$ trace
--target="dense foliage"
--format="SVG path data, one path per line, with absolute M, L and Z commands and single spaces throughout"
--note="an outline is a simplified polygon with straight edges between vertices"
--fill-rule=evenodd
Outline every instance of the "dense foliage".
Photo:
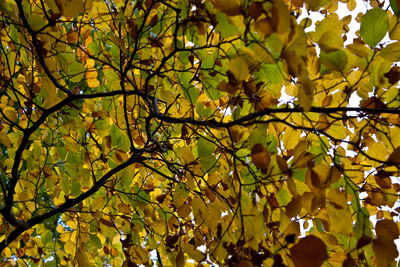
M 0 238 L 1 264 L 44 265 L 114 266 L 210 264 L 250 266 L 390 266 L 398 255 L 394 241 L 399 235 L 398 212 L 400 149 L 400 101 L 399 92 L 400 68 L 394 63 L 400 60 L 400 38 L 399 1 L 393 0 L 388 8 L 378 1 L 364 1 L 363 12 L 356 16 L 340 16 L 338 6 L 347 11 L 356 9 L 357 1 L 297 0 L 149 0 L 143 1 L 101 0 L 0 0 Z M 355 40 L 349 33 L 355 31 Z

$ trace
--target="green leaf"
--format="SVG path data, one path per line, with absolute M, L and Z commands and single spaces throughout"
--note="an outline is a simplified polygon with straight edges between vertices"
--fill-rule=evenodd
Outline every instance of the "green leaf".
M 76 196 L 80 195 L 81 191 L 81 186 L 79 182 L 75 180 L 73 180 L 72 182 L 71 195 L 74 197 L 78 197 Z
M 397 16 L 399 15 L 399 10 L 400 12 L 398 4 L 400 4 L 400 2 L 397 0 L 390 0 L 390 6 L 392 9 L 394 14 Z
M 201 157 L 208 156 L 213 154 L 216 148 L 216 145 L 213 143 L 204 138 L 200 137 L 198 141 L 198 153 L 199 157 Z
M 84 74 L 86 69 L 83 65 L 82 63 L 76 61 L 69 66 L 68 71 L 70 76 L 71 76 L 69 80 L 72 82 L 79 82 L 84 78 Z
M 147 192 L 146 192 L 143 190 L 137 189 L 136 195 L 135 195 L 134 199 L 139 202 L 146 203 L 148 203 L 150 201 L 150 197 Z
M 334 70 L 343 71 L 343 70 L 346 66 L 348 61 L 347 56 L 345 52 L 341 50 L 338 50 L 333 52 L 327 53 L 321 51 L 320 60 L 322 64 L 326 69 L 330 70 Z M 323 70 L 320 71 L 323 72 Z
M 218 168 L 216 168 L 218 164 L 216 164 L 216 163 L 218 159 L 213 155 L 209 155 L 200 158 L 200 163 L 203 169 L 203 171 L 210 173 L 214 172 Z
M 218 23 L 216 27 L 216 30 L 220 33 L 223 38 L 225 38 L 238 34 L 239 32 L 238 28 L 231 23 L 226 15 L 221 12 L 218 12 L 216 16 Z
M 98 249 L 102 248 L 102 244 L 100 240 L 97 236 L 98 235 L 90 235 L 91 244 L 92 244 Z
M 282 65 L 280 61 L 278 64 L 262 64 L 262 66 L 260 72 L 262 74 L 260 78 L 264 78 L 272 84 L 278 84 L 284 81 L 285 80 L 283 74 L 283 72 L 281 66 Z
M 101 47 L 100 46 L 97 42 L 93 42 L 89 44 L 88 47 L 89 50 L 92 55 L 95 56 L 99 55 L 101 51 Z
M 385 36 L 388 30 L 389 24 L 389 18 L 387 14 L 383 9 L 379 8 L 373 8 L 363 15 L 361 19 L 360 35 L 363 41 L 367 44 L 371 46 L 376 46 Z
M 249 143 L 249 147 L 253 147 L 255 144 L 259 143 L 266 147 L 268 146 L 267 141 L 266 137 L 265 139 L 267 129 L 265 125 L 260 125 L 256 128 L 255 128 L 252 130 L 248 139 Z
M 277 199 L 280 204 L 280 205 L 285 206 L 291 201 L 291 199 L 289 195 L 289 191 L 287 189 L 283 188 L 282 188 L 277 192 L 276 197 Z
M 307 170 L 307 168 L 303 168 L 301 169 L 294 169 L 293 178 L 294 178 L 301 182 L 305 182 L 305 177 Z

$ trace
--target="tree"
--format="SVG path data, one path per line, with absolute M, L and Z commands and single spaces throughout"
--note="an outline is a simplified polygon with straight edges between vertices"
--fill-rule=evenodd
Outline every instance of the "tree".
M 206 264 L 285 266 L 390 266 L 398 255 L 394 240 L 399 236 L 398 211 L 400 148 L 400 101 L 399 92 L 400 68 L 394 63 L 400 60 L 399 1 L 392 0 L 390 10 L 377 0 L 365 2 L 369 7 L 367 12 L 356 17 L 357 37 L 352 41 L 347 40 L 351 16 L 340 18 L 337 13 L 338 1 L 187 0 L 133 1 L 111 0 L 0 0 L 0 47 L 0 158 L 0 246 L 2 266 L 8 264 L 93 266 L 107 263 L 114 266 Z M 311 19 L 316 11 L 324 18 L 317 23 Z M 352 11 L 358 3 L 348 0 L 346 7 Z M 360 106 L 349 99 L 355 96 L 360 98 Z M 308 12 L 304 19 L 297 19 L 302 12 Z

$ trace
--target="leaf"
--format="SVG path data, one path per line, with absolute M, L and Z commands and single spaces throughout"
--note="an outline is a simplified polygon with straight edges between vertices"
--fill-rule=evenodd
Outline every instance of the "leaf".
M 78 62 L 75 62 L 69 66 L 68 69 L 70 76 L 71 74 L 70 81 L 73 82 L 79 82 L 83 79 L 85 72 L 86 68 L 82 64 Z
M 337 51 L 326 53 L 321 53 L 321 58 L 320 56 L 321 64 L 322 64 L 329 70 L 336 70 L 341 71 L 346 67 L 348 60 L 347 56 L 345 52 L 341 50 L 337 50 Z
M 179 267 L 184 267 L 185 265 L 185 260 L 184 255 L 182 251 L 179 251 L 176 257 L 176 266 Z
M 84 2 L 83 2 L 79 0 L 70 0 L 64 1 L 60 0 L 56 0 L 57 6 L 59 6 L 61 10 L 61 14 L 66 17 L 71 18 L 72 18 L 76 16 L 83 11 L 84 7 Z
M 328 203 L 326 207 L 327 209 L 327 215 L 328 215 L 330 231 L 336 233 L 348 234 L 352 233 L 353 229 L 353 227 L 352 218 L 350 213 L 347 209 L 347 204 L 345 208 L 341 209 L 337 209 L 337 207 L 332 200 L 332 204 Z
M 387 161 L 390 162 L 397 164 L 400 164 L 400 147 L 397 147 L 390 155 Z
M 400 42 L 397 42 L 389 44 L 381 50 L 380 55 L 382 57 L 386 60 L 390 62 L 400 61 Z
M 209 156 L 213 154 L 216 148 L 216 145 L 213 143 L 204 138 L 200 137 L 198 141 L 198 147 L 197 145 L 198 151 L 198 155 L 201 157 Z
M 229 2 L 222 0 L 212 0 L 212 4 L 213 3 L 215 8 L 219 9 L 220 11 L 230 16 L 240 15 L 241 14 L 241 10 L 240 1 L 236 0 L 229 1 Z
M 390 0 L 390 6 L 396 16 L 398 16 L 400 11 L 400 1 L 396 0 Z
M 363 41 L 367 44 L 371 46 L 376 46 L 385 36 L 388 30 L 389 24 L 389 19 L 387 13 L 382 9 L 377 7 L 367 11 L 367 13 L 362 16 L 361 21 L 360 34 Z
M 234 76 L 236 80 L 241 81 L 246 79 L 250 72 L 249 71 L 246 60 L 242 57 L 236 57 L 229 62 L 228 67 Z
M 220 33 L 222 37 L 227 38 L 238 34 L 239 32 L 238 28 L 229 21 L 228 17 L 224 14 L 220 12 L 218 14 L 217 12 L 217 17 L 218 23 L 216 27 L 216 30 Z M 222 1 L 224 0 L 220 0 Z
M 297 198 L 294 198 L 287 204 L 286 209 L 286 213 L 289 218 L 295 217 L 300 213 L 302 206 L 302 201 L 300 197 L 295 197 Z
M 397 224 L 392 221 L 392 220 L 385 219 L 377 222 L 376 225 L 375 229 L 378 239 L 384 242 L 388 241 L 390 242 L 398 238 L 399 234 L 399 230 Z
M 267 172 L 270 161 L 270 155 L 266 148 L 261 144 L 255 144 L 252 149 L 251 152 L 251 158 L 254 165 L 264 173 L 266 173 Z
M 290 249 L 292 259 L 296 267 L 300 267 L 321 266 L 328 258 L 326 246 L 324 242 L 316 236 L 310 235 L 303 238 L 296 244 Z
M 0 253 L 5 265 L 21 265 L 144 266 L 153 265 L 152 252 L 157 249 L 157 262 L 176 266 L 217 264 L 229 266 L 349 266 L 358 264 L 384 266 L 395 265 L 396 245 L 399 224 L 395 218 L 400 209 L 395 205 L 400 191 L 400 184 L 394 181 L 400 166 L 400 120 L 399 115 L 400 47 L 399 1 L 366 1 L 369 11 L 365 14 L 343 16 L 342 8 L 357 13 L 364 4 L 359 1 L 300 0 L 288 1 L 201 0 L 153 1 L 44 0 L 40 1 L 0 1 L 0 193 Z
M 378 239 L 377 240 L 373 240 L 373 245 L 372 243 L 373 250 L 377 259 L 377 262 L 379 266 L 390 266 L 390 262 L 394 262 L 395 258 L 399 255 L 398 252 L 396 245 L 392 242 L 383 242 L 382 240 Z
M 262 35 L 264 38 L 269 36 L 270 35 L 275 32 L 275 31 L 274 27 L 269 19 L 259 19 L 261 20 L 257 20 L 256 24 L 256 28 L 258 32 L 262 33 Z
M 333 190 L 329 190 L 327 196 L 327 200 L 337 208 L 339 209 L 343 209 L 347 207 L 347 202 L 345 194 L 336 189 L 331 189 Z

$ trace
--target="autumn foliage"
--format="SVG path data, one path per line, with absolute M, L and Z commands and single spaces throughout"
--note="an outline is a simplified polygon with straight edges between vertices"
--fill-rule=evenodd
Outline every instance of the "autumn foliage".
M 399 1 L 375 1 L 279 0 L 148 0 L 144 1 L 98 0 L 0 0 L 0 254 L 0 266 L 39 266 L 153 266 L 218 265 L 241 266 L 394 266 L 398 253 L 394 240 L 399 236 L 398 211 L 400 152 L 400 107 L 399 84 L 400 38 Z M 342 16 L 358 5 L 362 5 L 359 16 Z

